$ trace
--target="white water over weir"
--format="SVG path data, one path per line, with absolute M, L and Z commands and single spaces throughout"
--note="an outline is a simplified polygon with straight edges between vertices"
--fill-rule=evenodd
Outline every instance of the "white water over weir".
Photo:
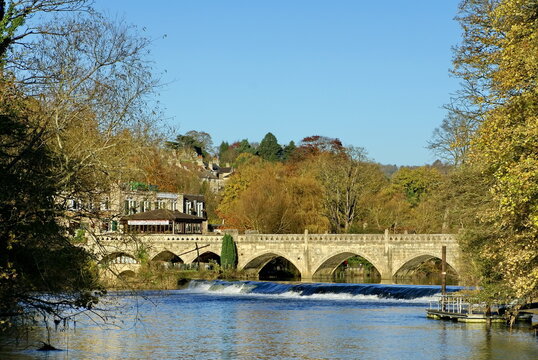
M 454 234 L 392 234 L 387 231 L 383 234 L 310 234 L 306 232 L 302 234 L 232 234 L 237 247 L 238 257 L 238 269 L 250 273 L 255 279 L 262 268 L 272 260 L 280 256 L 295 266 L 300 273 L 302 280 L 308 280 L 330 275 L 341 262 L 352 256 L 360 256 L 369 261 L 379 272 L 382 280 L 391 281 L 397 272 L 411 268 L 424 261 L 433 258 L 441 259 L 442 245 L 447 247 L 447 262 L 458 274 L 460 267 L 460 249 Z M 97 236 L 97 241 L 89 242 L 87 248 L 110 258 L 110 254 L 135 255 L 142 244 L 148 253 L 150 260 L 165 252 L 177 255 L 183 263 L 193 263 L 198 256 L 196 251 L 189 252 L 197 246 L 205 246 L 198 254 L 221 254 L 222 235 L 165 235 L 161 234 L 133 236 L 133 235 L 110 234 Z M 137 264 L 125 264 L 126 270 L 136 270 Z
M 231 282 L 219 280 L 192 280 L 185 290 L 190 292 L 225 295 L 259 296 L 263 297 L 314 300 L 371 302 L 390 303 L 394 302 L 417 303 L 425 303 L 436 300 L 440 294 L 439 286 L 409 285 L 361 284 L 310 283 L 283 283 L 248 281 L 235 281 Z M 461 290 L 463 287 L 451 286 L 447 288 L 449 292 Z

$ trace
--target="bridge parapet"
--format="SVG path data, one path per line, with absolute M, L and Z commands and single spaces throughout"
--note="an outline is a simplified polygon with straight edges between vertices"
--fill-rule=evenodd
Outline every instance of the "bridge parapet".
M 388 242 L 395 242 L 393 243 L 403 242 L 426 243 L 430 242 L 441 243 L 439 242 L 453 243 L 457 243 L 455 235 L 451 234 L 388 234 Z
M 314 243 L 318 242 L 323 243 L 335 243 L 339 242 L 354 243 L 360 243 L 367 242 L 371 243 L 380 242 L 384 242 L 384 234 L 308 234 L 308 241 Z
M 239 235 L 233 238 L 237 242 L 275 242 L 300 243 L 304 242 L 304 234 L 248 234 L 244 235 Z
M 449 234 L 248 234 L 244 235 L 239 235 L 234 237 L 236 242 L 274 242 L 297 243 L 309 242 L 334 243 L 339 242 L 362 243 L 397 243 L 404 242 L 423 243 L 436 242 L 434 243 L 445 242 L 451 244 L 457 244 L 455 235 Z
M 451 234 L 348 234 L 247 234 L 245 235 L 236 235 L 233 239 L 237 242 L 276 242 L 293 243 L 314 242 L 330 243 L 341 242 L 364 243 L 399 243 L 403 242 L 424 243 L 432 242 L 437 243 L 457 244 L 456 236 Z M 190 235 L 182 234 L 150 234 L 137 236 L 129 235 L 98 235 L 96 239 L 100 242 L 123 242 L 140 239 L 148 243 L 156 242 L 179 241 L 202 242 L 222 242 L 222 235 L 208 235 L 194 234 Z
M 149 234 L 147 235 L 140 235 L 136 236 L 130 235 L 100 235 L 96 236 L 97 242 L 124 242 L 135 241 L 139 240 L 147 243 L 160 242 L 184 241 L 195 242 L 222 242 L 222 236 L 218 235 L 198 235 L 200 234 L 192 235 L 181 235 L 165 234 L 167 235 L 159 234 Z

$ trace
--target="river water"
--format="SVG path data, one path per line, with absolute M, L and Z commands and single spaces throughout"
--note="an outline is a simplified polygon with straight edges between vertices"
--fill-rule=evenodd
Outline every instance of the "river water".
M 39 340 L 47 340 L 47 332 L 43 326 L 37 326 L 17 342 L 3 338 L 3 346 L 0 350 L 0 359 L 448 359 L 538 359 L 538 339 L 527 330 L 528 324 L 510 331 L 502 325 L 468 324 L 426 319 L 424 310 L 428 303 L 439 290 L 438 286 L 389 285 L 373 284 L 289 284 L 265 282 L 248 282 L 194 281 L 184 290 L 142 292 L 136 297 L 123 292 L 113 294 L 107 298 L 117 307 L 109 313 L 102 313 L 109 325 L 103 325 L 103 320 L 94 321 L 79 315 L 75 324 L 71 323 L 68 329 L 55 329 L 51 323 L 50 342 L 64 351 L 42 352 L 35 350 Z

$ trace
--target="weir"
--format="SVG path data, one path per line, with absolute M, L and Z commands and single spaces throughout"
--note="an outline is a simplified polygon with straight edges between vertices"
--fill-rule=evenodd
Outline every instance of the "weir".
M 329 275 L 348 257 L 358 255 L 370 262 L 380 274 L 382 281 L 391 281 L 398 272 L 424 260 L 442 257 L 442 246 L 446 246 L 446 263 L 459 274 L 461 268 L 460 259 L 460 250 L 455 234 L 392 234 L 387 231 L 383 234 L 310 234 L 306 232 L 302 234 L 232 234 L 237 248 L 239 270 L 244 270 L 256 277 L 264 266 L 277 257 L 282 257 L 291 263 L 299 272 L 302 280 L 310 280 Z M 221 251 L 222 235 L 174 235 L 152 234 L 139 236 L 116 234 L 96 236 L 85 247 L 104 258 L 114 253 L 127 254 L 133 258 L 142 248 L 150 260 L 165 252 L 169 256 L 180 254 L 181 261 L 187 264 L 195 262 L 197 258 L 210 258 L 216 260 Z M 196 245 L 205 247 L 198 252 L 192 250 Z
M 192 280 L 185 289 L 198 292 L 250 295 L 263 295 L 293 298 L 339 300 L 344 299 L 348 300 L 352 299 L 374 301 L 415 300 L 426 303 L 432 300 L 434 296 L 440 293 L 440 286 L 406 285 L 363 284 L 305 283 L 298 284 L 248 281 L 237 281 L 231 282 L 219 280 Z M 449 292 L 459 291 L 461 287 L 451 286 L 447 288 Z

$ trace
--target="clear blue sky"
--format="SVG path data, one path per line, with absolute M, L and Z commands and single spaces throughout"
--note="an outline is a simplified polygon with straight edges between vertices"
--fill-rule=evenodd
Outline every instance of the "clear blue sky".
M 434 157 L 425 147 L 435 127 L 439 126 L 446 112 L 442 108 L 458 87 L 459 81 L 449 76 L 452 56 L 451 48 L 460 41 L 460 28 L 454 18 L 459 0 L 368 1 L 352 0 L 212 0 L 156 0 L 152 1 L 120 0 L 96 0 L 96 7 L 110 15 L 122 17 L 128 22 L 137 25 L 145 35 L 155 39 L 152 50 L 156 71 L 162 73 L 162 81 L 167 84 L 160 92 L 159 98 L 168 122 L 182 133 L 190 130 L 207 131 L 217 146 L 223 140 L 231 142 L 245 138 L 258 143 L 268 131 L 272 132 L 282 145 L 313 134 L 340 138 L 344 144 L 364 147 L 372 159 L 385 164 L 420 165 L 434 161 Z

